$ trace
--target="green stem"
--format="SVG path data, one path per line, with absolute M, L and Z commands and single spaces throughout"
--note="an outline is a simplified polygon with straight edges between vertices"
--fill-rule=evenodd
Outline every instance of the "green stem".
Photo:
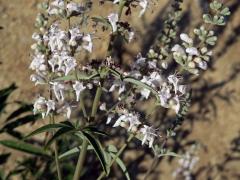
M 100 86 L 99 85 L 96 91 L 96 94 L 94 99 L 91 115 L 91 117 L 95 117 L 97 112 L 98 106 L 102 92 L 102 87 Z
M 84 100 L 82 94 L 80 94 L 80 106 L 82 110 L 84 118 L 87 118 L 87 114 L 86 109 L 84 104 Z
M 127 140 L 115 156 L 111 161 L 109 165 L 109 169 L 111 167 L 116 160 L 122 153 L 125 149 L 130 141 L 133 139 L 134 135 L 135 134 L 130 134 L 130 135 Z M 97 180 L 100 180 L 106 176 L 106 173 L 103 171 L 100 175 Z
M 62 179 L 60 168 L 60 165 L 58 157 L 57 143 L 55 140 L 54 146 L 55 160 L 57 170 L 58 178 L 59 180 L 63 180 Z
M 81 152 L 80 152 L 76 168 L 74 175 L 73 180 L 79 180 L 80 178 L 81 173 L 83 168 L 83 165 L 85 161 L 87 152 L 88 143 L 86 139 L 83 139 L 82 148 Z
M 124 6 L 125 6 L 126 0 L 120 0 L 118 13 L 119 19 L 120 20 Z
M 58 157 L 57 142 L 56 140 L 54 143 L 54 150 L 55 162 L 57 171 L 58 179 L 58 180 L 62 180 L 62 178 L 60 169 L 60 165 Z M 50 118 L 50 123 L 53 124 L 55 123 L 54 116 L 55 115 L 51 115 Z

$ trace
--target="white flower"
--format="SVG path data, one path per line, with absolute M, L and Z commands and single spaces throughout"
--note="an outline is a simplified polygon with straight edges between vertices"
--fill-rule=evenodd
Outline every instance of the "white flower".
M 88 34 L 83 37 L 83 41 L 87 42 L 87 45 L 83 45 L 83 48 L 91 53 L 92 51 L 93 44 L 92 41 L 91 36 L 92 35 Z
M 62 112 L 66 114 L 64 115 L 68 118 L 66 119 L 70 119 L 72 110 L 72 106 L 70 104 L 66 103 L 59 109 L 58 109 L 57 113 L 62 113 Z
M 151 86 L 155 88 L 156 87 L 160 87 L 163 82 L 164 82 L 164 77 L 163 79 L 162 75 L 155 71 L 150 74 L 150 78 Z
M 114 117 L 115 115 L 112 113 L 108 114 L 106 125 L 107 124 L 109 124 Z
M 139 120 L 139 116 L 136 114 L 130 113 L 128 114 L 124 114 L 122 115 L 118 118 L 113 126 L 114 127 L 116 127 L 121 125 L 121 122 L 125 122 L 129 123 L 129 126 L 128 130 L 130 131 L 134 128 L 132 127 L 136 127 L 142 123 Z
M 201 69 L 206 70 L 208 66 L 206 61 L 203 61 L 203 60 L 199 62 L 198 65 Z
M 193 44 L 193 42 L 192 38 L 190 38 L 187 34 L 183 33 L 181 34 L 180 35 L 180 39 L 185 42 L 189 44 Z
M 44 118 L 46 114 L 45 112 L 46 110 L 46 99 L 45 98 L 40 96 L 36 101 L 35 100 L 33 107 L 34 105 L 33 113 L 35 114 L 39 112 L 41 112 L 42 116 L 42 118 Z
M 113 33 L 116 32 L 117 28 L 117 23 L 119 18 L 117 13 L 112 13 L 108 15 L 108 19 L 112 27 L 112 31 Z
M 182 79 L 176 76 L 178 75 L 174 74 L 173 75 L 169 75 L 168 77 L 168 81 L 172 84 L 173 84 L 175 93 L 176 94 L 178 89 L 179 83 L 179 81 Z
M 74 27 L 69 30 L 71 37 L 69 41 L 69 45 L 73 46 L 77 46 L 78 45 L 78 41 L 80 41 L 82 39 L 83 35 L 80 31 L 78 27 Z
M 48 9 L 48 14 L 51 15 L 58 15 L 59 14 L 59 10 L 62 9 L 64 9 L 64 0 L 56 0 L 54 1 L 53 1 Z
M 49 30 L 49 37 L 48 46 L 49 46 L 51 51 L 53 52 L 58 51 L 65 51 L 69 49 L 68 45 L 68 41 L 69 41 L 67 32 L 60 30 L 57 23 L 53 23 L 55 24 L 52 24 Z
M 139 18 L 140 17 L 145 13 L 148 3 L 148 1 L 146 0 L 140 0 L 139 5 L 142 9 L 139 14 Z
M 39 34 L 35 32 L 34 34 L 33 32 L 32 39 L 38 42 L 41 42 L 42 40 L 41 36 L 39 35 L 41 34 Z
M 60 62 L 59 58 L 60 60 L 59 54 L 55 53 L 54 53 L 51 58 L 51 59 L 48 60 L 49 65 L 51 66 L 52 72 L 55 72 L 55 68 L 57 64 L 59 68 L 60 65 L 61 66 Z
M 87 88 L 84 86 L 83 87 L 83 83 L 78 81 L 77 80 L 73 86 L 74 91 L 75 89 L 76 96 L 76 100 L 79 101 L 81 92 L 85 89 Z
M 133 40 L 135 33 L 132 31 L 130 31 L 128 37 L 128 41 L 129 43 Z
M 193 47 L 188 47 L 190 48 L 186 48 L 186 53 L 187 53 L 192 56 L 195 55 L 195 56 L 199 56 L 199 50 L 198 52 L 197 48 Z
M 148 61 L 148 65 L 149 69 L 156 69 L 157 67 L 157 60 L 151 60 L 153 61 Z
M 76 65 L 77 67 L 76 59 L 70 56 L 66 56 L 66 58 L 64 62 L 65 68 L 65 76 L 69 74 L 68 73 L 72 70 L 75 69 Z
M 102 103 L 99 108 L 100 110 L 105 111 L 106 111 L 106 103 Z
M 142 96 L 146 99 L 148 99 L 151 92 L 149 89 L 143 88 L 143 90 L 142 88 L 140 92 Z
M 183 47 L 178 44 L 174 45 L 174 46 L 171 50 L 172 52 L 176 52 L 180 54 L 181 55 L 185 55 L 185 51 L 184 51 Z
M 55 95 L 58 101 L 59 100 L 64 101 L 64 90 L 66 89 L 64 84 L 62 84 L 58 82 L 51 82 L 51 83 L 53 86 L 53 90 Z
M 34 82 L 35 82 L 35 86 L 39 84 L 45 84 L 46 82 L 43 76 L 37 74 L 33 74 L 30 76 L 30 80 Z
M 35 55 L 31 63 L 29 68 L 33 70 L 41 71 L 45 71 L 47 70 L 47 66 L 43 63 L 45 63 L 45 56 L 42 54 L 38 54 L 36 55 Z
M 181 106 L 180 107 L 180 103 L 179 96 L 176 95 L 173 99 L 171 99 L 169 103 L 171 108 L 175 110 L 175 111 L 177 115 L 179 111 Z
M 47 116 L 52 109 L 54 112 L 55 108 L 55 101 L 51 100 L 47 100 L 49 101 L 46 101 L 47 108 L 46 115 Z
M 140 129 L 140 132 L 143 134 L 142 145 L 146 143 L 147 141 L 149 145 L 149 148 L 151 148 L 153 144 L 155 137 L 157 137 L 156 130 L 153 128 L 146 125 L 144 125 L 144 127 Z
M 72 15 L 74 13 L 75 14 L 79 14 L 83 12 L 84 11 L 84 7 L 80 4 L 73 2 L 71 2 L 67 4 L 67 10 L 69 13 L 69 15 Z
M 121 1 L 119 0 L 114 0 L 113 3 L 115 4 Z
M 170 87 L 169 87 L 166 85 L 162 86 L 162 87 L 159 93 L 161 107 L 162 106 L 166 108 L 169 108 L 168 101 L 171 96 L 170 90 L 171 91 Z
M 114 84 L 110 87 L 109 92 L 113 92 L 116 88 L 117 87 L 119 87 L 119 92 L 118 90 L 119 95 L 126 90 L 125 84 L 126 83 L 120 80 L 116 80 L 112 83 Z

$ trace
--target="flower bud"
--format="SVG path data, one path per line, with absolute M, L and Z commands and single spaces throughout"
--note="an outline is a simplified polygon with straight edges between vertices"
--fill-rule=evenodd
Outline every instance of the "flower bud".
M 196 64 L 192 61 L 188 63 L 188 67 L 194 69 L 196 66 Z

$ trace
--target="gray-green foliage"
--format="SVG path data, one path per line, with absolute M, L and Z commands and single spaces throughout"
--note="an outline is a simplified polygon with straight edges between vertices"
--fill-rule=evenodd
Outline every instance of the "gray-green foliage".
M 228 7 L 225 7 L 222 3 L 215 0 L 211 3 L 210 4 L 210 8 L 212 12 L 211 14 L 211 12 L 208 14 L 204 14 L 203 17 L 205 23 L 207 23 L 220 26 L 224 26 L 226 23 L 225 19 L 227 19 L 225 18 L 231 14 Z

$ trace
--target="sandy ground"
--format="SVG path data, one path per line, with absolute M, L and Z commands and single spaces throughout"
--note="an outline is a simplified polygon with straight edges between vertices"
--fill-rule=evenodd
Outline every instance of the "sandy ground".
M 229 103 L 216 96 L 215 98 L 217 113 L 215 117 L 210 111 L 209 120 L 198 119 L 193 125 L 192 133 L 187 137 L 186 141 L 194 140 L 199 142 L 203 145 L 198 151 L 198 155 L 200 159 L 195 170 L 200 172 L 196 179 L 206 179 L 213 176 L 213 179 L 228 179 L 232 180 L 240 178 L 240 159 L 226 162 L 226 154 L 236 155 L 231 151 L 233 140 L 238 137 L 240 140 L 240 124 L 239 120 L 240 112 L 240 75 L 238 77 L 226 84 L 219 92 L 227 95 L 228 91 L 234 90 L 233 96 L 231 96 L 231 102 Z M 4 27 L 0 32 L 1 43 L 0 44 L 0 73 L 0 88 L 8 86 L 11 82 L 15 82 L 19 88 L 12 97 L 14 99 L 31 101 L 40 92 L 29 80 L 30 71 L 28 69 L 30 62 L 30 46 L 32 42 L 31 35 L 34 31 L 33 24 L 37 12 L 36 5 L 36 1 L 32 0 L 0 0 L 0 25 Z M 217 57 L 216 62 L 212 70 L 205 74 L 204 78 L 208 79 L 208 82 L 217 83 L 225 79 L 231 74 L 232 70 L 240 60 L 239 52 L 240 46 L 239 30 L 240 22 L 240 9 L 238 4 L 230 23 L 224 31 L 220 43 L 214 52 L 221 53 L 221 56 Z M 159 172 L 157 179 L 173 179 L 171 175 L 176 166 L 176 162 L 170 163 L 163 161 L 155 172 Z M 195 1 L 186 2 L 193 13 L 192 18 L 199 16 L 199 12 Z M 224 169 L 213 168 L 220 164 L 225 164 Z M 231 36 L 234 41 L 231 45 L 226 45 Z M 146 158 L 146 163 L 150 163 L 152 159 Z M 191 26 L 198 23 L 195 21 L 191 21 Z M 140 29 L 142 26 L 135 22 L 136 26 Z M 136 52 L 137 48 L 133 48 L 132 52 Z M 239 151 L 236 157 L 240 158 Z M 218 93 L 217 90 L 210 93 Z M 154 176 L 150 179 L 156 179 L 156 176 Z M 148 32 L 143 30 L 142 33 Z M 153 13 L 152 17 L 156 16 Z M 1 152 L 2 147 L 0 147 Z

